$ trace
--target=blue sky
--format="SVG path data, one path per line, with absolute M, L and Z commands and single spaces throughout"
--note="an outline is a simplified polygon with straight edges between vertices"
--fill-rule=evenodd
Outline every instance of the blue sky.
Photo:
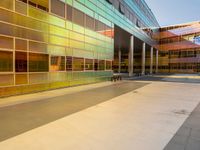
M 145 0 L 155 15 L 160 25 L 163 26 L 177 24 L 189 22 L 194 21 L 200 21 L 200 0 Z

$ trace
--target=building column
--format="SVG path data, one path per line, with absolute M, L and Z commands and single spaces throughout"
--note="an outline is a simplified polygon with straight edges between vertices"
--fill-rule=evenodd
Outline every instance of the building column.
M 134 37 L 132 34 L 130 37 L 130 41 L 129 54 L 129 59 L 128 57 L 129 61 L 129 68 L 128 73 L 129 71 L 129 77 L 132 76 L 133 76 L 133 70 L 134 56 Z
M 118 52 L 118 61 L 119 59 L 118 66 L 118 73 L 121 73 L 121 49 L 119 47 Z
M 158 57 L 159 52 L 156 48 L 156 73 L 158 73 L 158 61 L 159 55 Z
M 145 56 L 146 54 L 145 55 L 146 51 L 145 48 L 146 50 L 146 44 L 147 43 L 143 42 L 142 49 L 142 75 L 145 75 Z
M 151 47 L 150 56 L 150 74 L 153 74 L 153 49 L 155 48 Z

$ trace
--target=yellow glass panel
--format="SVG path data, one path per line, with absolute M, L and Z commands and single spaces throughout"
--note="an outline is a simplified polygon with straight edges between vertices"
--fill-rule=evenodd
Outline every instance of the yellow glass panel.
M 31 73 L 29 76 L 29 78 L 30 84 L 41 83 L 47 83 L 48 81 L 48 73 Z
M 68 80 L 67 79 L 67 73 L 65 72 L 51 72 L 50 74 L 49 72 L 49 77 L 51 78 L 49 78 L 51 82 L 64 81 Z
M 51 24 L 59 26 L 65 28 L 65 20 L 63 19 L 59 19 L 61 18 L 50 15 L 47 13 L 39 10 L 33 7 L 29 7 L 29 14 L 30 16 L 38 19 L 42 21 L 44 21 Z
M 47 53 L 47 45 L 46 44 L 37 42 L 29 41 L 29 50 L 35 52 L 40 52 Z
M 74 41 L 76 40 L 70 40 L 70 47 L 80 49 L 84 49 L 85 45 L 84 47 L 84 42 Z
M 61 36 L 68 38 L 69 35 L 68 30 L 67 30 L 64 28 L 59 27 L 51 25 L 50 24 L 49 33 L 52 34 L 53 34 Z
M 84 34 L 85 29 L 83 29 L 85 28 L 78 25 L 74 24 L 73 25 L 73 31 L 74 31 Z
M 15 75 L 16 81 L 16 85 L 25 84 L 29 83 L 28 82 L 28 78 L 27 74 L 17 74 Z
M 13 10 L 13 0 L 0 0 L 0 7 L 2 7 Z
M 72 56 L 73 54 L 73 50 L 70 48 L 66 48 L 66 55 L 68 56 Z
M 53 45 L 48 45 L 48 53 L 52 55 L 57 55 L 61 56 L 64 55 L 62 56 L 66 55 L 66 52 L 65 47 Z
M 82 34 L 71 31 L 70 30 L 69 35 L 70 39 L 79 40 L 80 41 L 84 41 L 84 35 Z
M 65 38 L 54 36 L 50 35 L 49 40 L 50 43 L 53 44 L 63 46 L 68 46 L 69 44 L 69 40 Z

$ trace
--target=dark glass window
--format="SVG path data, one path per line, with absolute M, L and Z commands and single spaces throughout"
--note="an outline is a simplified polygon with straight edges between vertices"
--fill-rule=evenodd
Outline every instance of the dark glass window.
M 51 12 L 59 16 L 64 17 L 65 17 L 65 4 L 62 2 L 58 0 L 51 0 Z
M 72 57 L 67 56 L 66 59 L 66 71 L 72 71 Z
M 125 13 L 125 8 L 123 4 L 121 3 L 120 2 L 119 8 L 119 12 L 124 15 Z
M 112 1 L 114 0 L 105 0 L 109 3 L 112 4 Z
M 67 15 L 67 20 L 72 21 L 72 14 L 73 8 L 69 5 L 67 5 L 67 13 L 66 17 Z
M 97 20 L 95 20 L 95 31 L 100 32 L 98 33 L 104 34 L 105 29 L 105 25 L 101 22 Z
M 119 1 L 117 0 L 113 0 L 113 5 L 117 10 L 119 7 Z
M 30 53 L 29 56 L 29 71 L 32 72 L 48 72 L 49 70 L 49 58 L 48 54 L 44 54 Z
M 51 56 L 51 57 L 50 71 L 64 71 L 65 69 L 65 57 L 63 56 Z
M 105 70 L 105 60 L 100 60 L 99 63 L 99 70 Z
M 85 23 L 84 18 L 85 18 L 84 15 L 85 17 L 84 13 L 74 8 L 73 11 L 73 22 L 81 26 L 84 26 L 84 21 Z
M 95 22 L 95 20 L 91 17 L 87 15 L 86 16 L 86 28 L 88 28 L 92 30 L 94 30 Z
M 27 0 L 18 0 L 25 3 L 27 3 Z
M 106 70 L 111 70 L 112 68 L 112 61 L 106 61 Z
M 15 52 L 15 71 L 18 72 L 27 72 L 27 53 L 25 52 Z
M 30 1 L 28 2 L 29 4 L 30 5 L 34 7 L 37 7 L 37 4 L 33 2 Z
M 136 25 L 136 26 L 140 28 L 141 27 L 140 22 L 137 18 Z
M 38 5 L 38 8 L 45 11 L 49 11 L 47 10 L 49 9 L 41 5 Z
M 94 62 L 94 69 L 95 71 L 99 70 L 99 61 L 96 59 Z
M 93 70 L 93 59 L 85 59 L 85 70 Z
M 83 71 L 84 69 L 84 60 L 85 59 L 81 58 L 74 57 L 73 60 L 73 71 Z
M 13 71 L 13 52 L 1 51 L 0 52 L 0 72 L 9 72 Z

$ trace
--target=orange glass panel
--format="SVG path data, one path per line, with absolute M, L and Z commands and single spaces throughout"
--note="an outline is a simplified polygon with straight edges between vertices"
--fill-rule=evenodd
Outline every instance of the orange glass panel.
M 13 38 L 2 36 L 0 36 L 0 48 L 11 49 L 13 49 Z
M 27 41 L 26 40 L 16 39 L 15 42 L 15 49 L 18 50 L 22 50 L 26 51 L 27 49 Z
M 13 74 L 2 74 L 4 75 L 0 75 L 0 86 L 7 86 L 14 85 L 14 78 Z

